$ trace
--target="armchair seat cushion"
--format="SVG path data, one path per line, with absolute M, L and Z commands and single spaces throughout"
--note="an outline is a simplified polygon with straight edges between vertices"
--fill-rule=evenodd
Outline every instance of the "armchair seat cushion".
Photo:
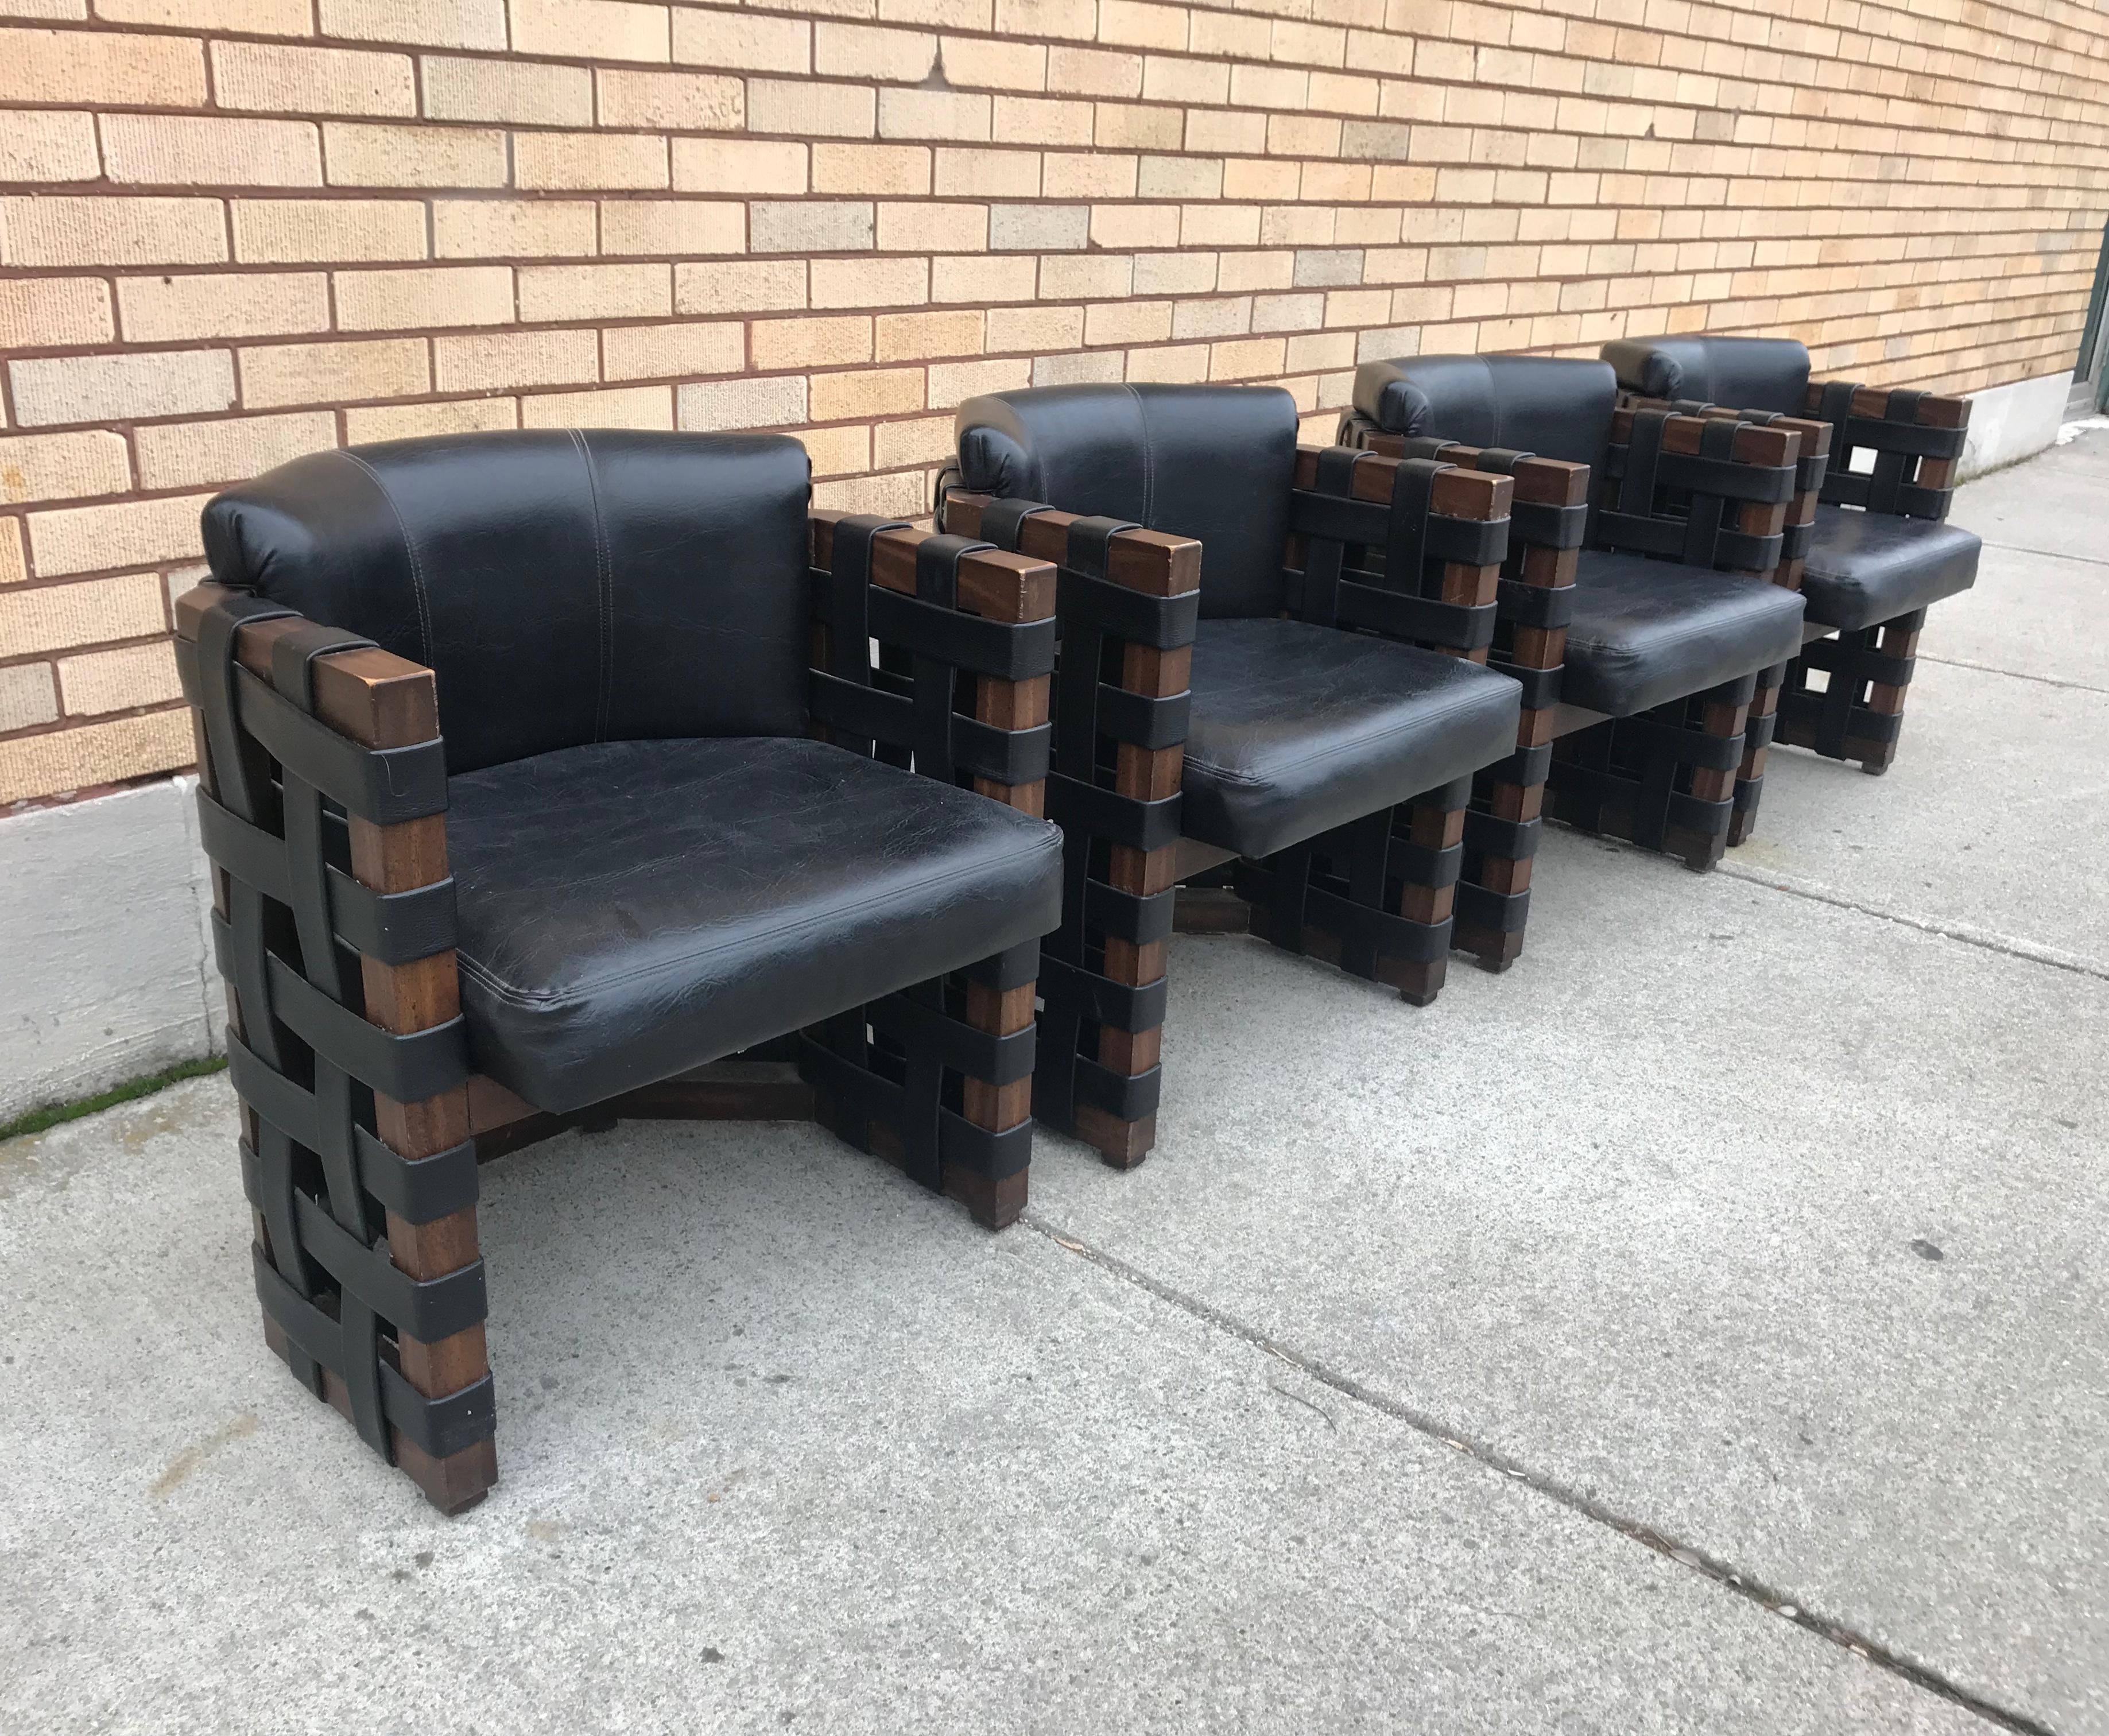
M 1350 631 L 1279 618 L 1202 620 L 1193 650 L 1190 723 L 1183 775 L 1182 829 L 1189 837 L 1250 857 L 1263 856 L 1423 793 L 1507 756 L 1515 748 L 1521 689 L 1513 680 L 1463 659 Z
M 1810 622 L 1845 630 L 1861 629 L 1908 613 L 1970 588 L 1975 582 L 1981 545 L 1976 535 L 1948 523 L 1826 504 L 1818 506 L 1802 589 Z
M 1054 826 L 964 790 L 816 741 L 763 737 L 613 742 L 569 748 L 452 778 L 447 834 L 457 888 L 463 1009 L 473 1063 L 539 1109 L 567 1112 L 689 1069 L 1041 936 L 1059 921 L 1061 836 Z
M 1803 607 L 1800 595 L 1764 581 L 1621 553 L 1586 549 L 1579 557 L 1560 697 L 1570 703 L 1615 717 L 1627 717 L 1788 660 L 1800 650 Z

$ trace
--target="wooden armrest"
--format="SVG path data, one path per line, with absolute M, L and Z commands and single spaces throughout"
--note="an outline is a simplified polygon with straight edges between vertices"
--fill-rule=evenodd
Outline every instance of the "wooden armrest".
M 1430 510 L 1442 516 L 1470 521 L 1488 522 L 1507 517 L 1515 486 L 1508 476 L 1465 468 L 1460 461 L 1445 459 L 1453 467 L 1436 475 L 1430 490 Z M 1393 497 L 1401 459 L 1373 453 L 1355 466 L 1353 484 L 1355 498 L 1388 504 Z M 1294 486 L 1307 489 L 1316 486 L 1320 448 L 1298 446 L 1294 472 Z
M 1792 467 L 1801 450 L 1799 434 L 1777 423 L 1765 425 L 1745 423 L 1739 426 L 1728 454 L 1731 461 L 1767 468 Z M 1663 424 L 1662 446 L 1664 451 L 1687 456 L 1699 456 L 1708 417 L 1673 414 Z M 1629 444 L 1636 411 L 1628 406 L 1614 411 L 1611 434 L 1613 444 Z
M 1109 581 L 1152 596 L 1167 597 L 1198 589 L 1203 545 L 1197 540 L 1137 528 L 1119 533 L 1113 540 L 1106 576 Z M 1059 565 L 1066 554 L 1068 528 L 1079 515 L 1051 510 L 1028 517 L 1020 527 L 1021 554 Z M 995 499 L 987 495 L 954 491 L 945 500 L 943 528 L 949 533 L 972 537 L 979 536 L 982 512 Z
M 960 562 L 960 607 L 990 619 L 1014 623 L 1048 619 L 1054 612 L 1056 570 L 1048 559 L 994 549 L 970 554 Z M 872 582 L 909 597 L 916 594 L 916 548 L 934 532 L 905 528 L 880 532 L 873 544 Z M 810 563 L 825 570 L 832 564 L 835 527 L 847 513 L 816 511 L 809 516 Z
M 1956 429 L 1968 426 L 1972 401 L 1967 398 L 1928 395 L 1919 399 L 1912 421 L 1921 427 Z M 1849 410 L 1854 416 L 1879 421 L 1887 419 L 1891 390 L 1854 384 Z M 1804 407 L 1813 416 L 1818 412 L 1826 386 L 1833 382 L 1812 381 L 1808 387 Z

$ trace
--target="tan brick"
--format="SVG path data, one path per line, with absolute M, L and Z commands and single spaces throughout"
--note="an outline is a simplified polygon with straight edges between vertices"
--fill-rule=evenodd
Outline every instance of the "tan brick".
M 988 96 L 949 91 L 883 88 L 878 93 L 878 131 L 880 138 L 892 138 L 984 141 L 991 138 L 991 99 Z
M 610 328 L 602 334 L 603 375 L 610 381 L 680 377 L 740 372 L 746 364 L 746 328 L 738 321 L 697 322 Z
M 846 475 L 868 471 L 870 463 L 869 428 L 864 424 L 843 427 L 802 427 L 798 432 L 800 441 L 806 450 L 814 477 Z
M 636 3 L 636 0 L 509 0 L 513 50 L 520 53 L 573 56 L 586 52 L 596 59 L 665 63 L 670 58 L 671 28 L 666 5 Z
M 804 253 L 867 251 L 873 246 L 874 226 L 874 207 L 869 202 L 803 201 L 796 202 L 756 201 L 749 210 L 749 241 L 753 251 L 769 253 Z
M 82 20 L 87 18 L 87 0 L 0 0 L 0 17 L 29 20 Z
M 756 78 L 747 80 L 747 122 L 750 131 L 803 137 L 871 138 L 876 133 L 876 94 L 869 86 L 838 85 Z
M 431 328 L 510 324 L 514 318 L 513 271 L 504 265 L 475 266 L 435 266 L 336 273 L 334 277 L 338 326 L 345 331 L 395 331 Z
M 207 496 L 193 495 L 31 513 L 26 518 L 33 568 L 39 577 L 53 577 L 106 569 L 196 558 L 203 553 L 198 516 Z
M 434 252 L 440 259 L 564 257 L 593 253 L 597 233 L 597 208 L 591 201 L 527 201 L 502 199 L 434 200 L 431 209 Z
M 1033 197 L 1041 192 L 1041 162 L 1038 154 L 1027 151 L 940 149 L 935 153 L 934 190 L 941 197 Z
M 125 105 L 193 108 L 203 106 L 207 96 L 203 43 L 193 38 L 112 32 L 84 32 L 29 28 L 0 28 L 0 102 L 39 104 Z
M 727 193 L 799 193 L 807 188 L 807 147 L 799 142 L 753 140 L 695 139 L 676 137 L 671 140 L 673 187 L 680 191 Z
M 1188 47 L 1188 19 L 1184 6 L 1140 3 L 1140 0 L 1100 0 L 1096 35 L 1102 43 L 1150 49 L 1183 51 Z
M 823 193 L 928 194 L 932 184 L 932 151 L 925 146 L 818 143 L 812 147 L 812 191 Z
M 155 490 L 215 486 L 254 477 L 298 456 L 336 445 L 335 416 L 326 410 L 147 427 L 135 432 L 141 487 Z
M 1172 304 L 1167 301 L 1128 301 L 1093 305 L 1086 312 L 1086 342 L 1093 345 L 1158 342 L 1172 336 Z
M 997 34 L 1027 38 L 1055 38 L 1090 42 L 1096 29 L 1096 0 L 996 0 L 993 28 Z
M 817 509 L 874 513 L 884 517 L 912 519 L 928 512 L 930 489 L 928 477 L 920 471 L 881 476 L 856 477 L 815 483 L 812 504 Z
M 223 411 L 234 403 L 233 365 L 227 351 L 214 350 L 157 352 L 11 362 L 8 368 L 17 420 L 25 427 L 68 423 L 113 422 Z
M 966 397 L 993 391 L 1021 389 L 1031 384 L 1031 363 L 1022 359 L 933 364 L 928 369 L 928 400 L 932 409 L 951 409 Z
M 422 204 L 396 200 L 234 200 L 232 209 L 236 259 L 247 264 L 315 262 L 345 263 L 422 259 L 426 250 L 426 210 Z
M 20 504 L 124 493 L 132 486 L 129 457 L 124 439 L 113 432 L 93 431 L 0 438 L 0 502 Z
M 359 445 L 432 435 L 509 428 L 517 426 L 517 400 L 504 396 L 462 400 L 350 409 L 344 412 L 348 444 Z
M 938 38 L 928 33 L 822 20 L 815 23 L 814 71 L 819 75 L 918 85 L 928 78 L 936 63 Z
M 433 340 L 436 387 L 440 391 L 499 391 L 533 386 L 589 383 L 598 379 L 598 335 L 591 330 L 556 330 L 439 337 Z
M 212 199 L 54 197 L 0 199 L 0 263 L 20 266 L 88 265 L 102 269 L 135 265 L 219 263 L 226 259 L 226 219 L 221 202 Z
M 1046 89 L 1052 93 L 1072 95 L 1132 98 L 1144 93 L 1145 59 L 1140 56 L 1073 47 L 1057 46 L 1046 49 Z
M 675 389 L 667 384 L 578 391 L 526 395 L 520 400 L 522 426 L 530 427 L 621 428 L 671 431 L 674 427 Z
M 489 121 L 575 127 L 591 126 L 594 120 L 593 75 L 588 69 L 531 62 L 427 55 L 421 64 L 425 114 L 434 119 L 459 121 Z
M 194 752 L 188 708 L 175 708 L 137 717 L 27 736 L 0 744 L 0 802 L 68 793 L 151 773 L 182 768 L 192 763 Z
M 878 206 L 877 245 L 885 251 L 955 251 L 983 249 L 987 246 L 989 207 L 978 204 L 918 202 L 882 203 Z
M 1047 152 L 1042 159 L 1042 193 L 1050 199 L 1123 199 L 1137 196 L 1139 158 L 1129 154 L 1093 151 L 1090 152 Z
M 669 185 L 668 145 L 662 137 L 616 133 L 553 132 L 517 133 L 513 142 L 515 182 L 522 188 L 605 189 L 663 188 Z
M 743 128 L 745 111 L 744 85 L 738 79 L 706 73 L 603 70 L 596 74 L 598 119 L 603 126 L 662 128 L 679 131 L 727 131 Z
M 928 260 L 920 258 L 813 260 L 810 262 L 810 305 L 815 309 L 857 307 L 904 306 L 925 302 L 928 298 Z
M 15 731 L 54 721 L 59 715 L 51 666 L 41 663 L 0 667 L 0 731 Z
M 986 316 L 985 348 L 992 354 L 1023 353 L 1033 355 L 1080 346 L 1084 341 L 1084 310 L 1079 306 L 1036 306 L 991 309 Z
M 50 278 L 0 280 L 0 350 L 106 343 L 115 338 L 110 287 L 100 278 Z
M 332 122 L 323 124 L 323 140 L 327 180 L 332 186 L 461 188 L 504 186 L 508 179 L 505 134 L 494 130 Z
M 59 660 L 56 667 L 65 714 L 75 717 L 93 716 L 174 702 L 183 697 L 172 642 L 165 642 L 93 653 Z
M 946 37 L 942 43 L 946 82 L 962 88 L 1040 92 L 1049 88 L 1050 49 L 1040 43 L 1011 40 L 988 40 L 967 37 Z M 1058 53 L 1076 54 L 1076 50 L 1056 50 Z
M 906 465 L 930 465 L 950 461 L 954 450 L 954 423 L 949 415 L 882 423 L 873 429 L 874 463 L 883 468 Z M 924 496 L 918 494 L 916 511 L 919 512 Z
M 673 312 L 671 265 L 653 263 L 529 265 L 518 268 L 520 319 L 528 321 L 544 321 L 666 317 Z
M 869 316 L 856 315 L 756 321 L 750 330 L 750 347 L 754 367 L 766 370 L 825 366 L 870 361 L 873 356 L 873 328 Z
M 242 404 L 251 409 L 420 395 L 431 389 L 427 340 L 410 338 L 252 347 L 238 351 Z
M 305 36 L 314 34 L 311 0 L 97 0 L 95 16 L 107 21 L 199 29 L 224 30 L 262 35 Z M 85 16 L 85 0 L 74 0 L 75 10 L 62 16 Z
M 0 585 L 19 583 L 28 576 L 25 555 L 21 540 L 19 518 L 0 518 Z
M 647 255 L 673 257 L 742 253 L 746 248 L 747 210 L 742 204 L 711 200 L 612 200 L 603 201 L 600 210 L 600 251 L 610 255 Z
M 328 331 L 331 322 L 327 278 L 318 273 L 215 274 L 120 278 L 116 285 L 122 330 L 127 342 L 151 343 Z
M 711 314 L 801 309 L 806 305 L 806 264 L 802 259 L 775 260 L 741 260 L 675 264 L 675 311 L 685 314 Z
M 504 0 L 317 0 L 322 32 L 331 37 L 404 43 L 429 47 L 503 51 L 508 46 Z
M 95 180 L 102 175 L 93 115 L 84 111 L 20 111 L 9 112 L 4 129 L 0 129 L 0 181 L 60 183 Z
M 676 7 L 672 17 L 672 59 L 676 62 L 751 71 L 802 74 L 811 70 L 812 25 L 802 20 L 758 16 L 738 11 Z
M 880 315 L 875 321 L 874 359 L 881 363 L 982 354 L 983 348 L 983 313 L 978 310 Z
M 105 167 L 112 182 L 156 185 L 191 184 L 219 186 L 315 186 L 322 183 L 322 160 L 317 127 L 309 121 L 218 119 L 211 117 L 106 114 L 101 124 Z
M 935 256 L 932 260 L 932 298 L 933 301 L 969 301 L 987 304 L 1033 300 L 1037 293 L 1038 262 L 1029 255 L 1006 259 L 969 255 Z
M 163 631 L 166 626 L 161 585 L 152 574 L 137 574 L 117 578 L 0 592 L 0 657 L 10 658 L 146 635 Z
M 678 391 L 678 423 L 682 428 L 709 432 L 797 425 L 806 418 L 806 380 L 802 376 L 769 378 L 750 377 L 731 381 L 681 386 Z
M 215 41 L 210 47 L 215 99 L 221 108 L 309 114 L 386 116 L 415 115 L 417 108 L 413 63 L 407 55 L 355 50 Z
M 920 367 L 891 369 L 826 373 L 812 377 L 809 390 L 809 413 L 815 421 L 834 421 L 896 414 L 923 409 L 924 377 Z

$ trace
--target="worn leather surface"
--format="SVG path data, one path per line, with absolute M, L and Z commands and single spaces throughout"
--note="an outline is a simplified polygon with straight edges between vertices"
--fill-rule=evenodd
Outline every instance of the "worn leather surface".
M 585 743 L 626 739 L 798 733 L 803 727 L 806 617 L 805 569 L 809 463 L 802 446 L 784 436 L 529 430 L 399 441 L 307 455 L 219 495 L 204 512 L 205 544 L 215 575 L 434 668 L 449 771 L 467 771 Z
M 1710 404 L 1735 409 L 1803 415 L 1811 364 L 1806 347 L 1796 340 L 1691 335 L 1615 340 L 1603 345 L 1601 353 L 1626 390 L 1650 397 Z
M 1617 380 L 1609 365 L 1599 360 L 1497 355 L 1431 355 L 1364 364 L 1357 369 L 1353 389 L 1354 408 L 1387 433 L 1447 439 L 1471 445 L 1513 449 L 1558 460 L 1589 464 L 1601 473 L 1617 394 Z
M 1818 506 L 1802 585 L 1809 621 L 1845 630 L 1862 628 L 1911 612 L 1971 588 L 1976 573 L 1982 543 L 1976 535 L 1951 524 L 1825 504 Z
M 1800 596 L 1768 582 L 1626 554 L 1585 549 L 1579 557 L 1572 620 L 1568 632 L 1561 698 L 1569 703 L 1613 716 L 1627 716 L 1788 660 L 1800 649 L 1803 608 Z
M 1271 614 L 1282 606 L 1282 561 L 1298 428 L 1294 399 L 1278 387 L 1087 384 L 1012 391 L 970 398 L 956 412 L 955 426 L 962 485 L 969 491 L 1039 501 L 1079 515 L 1109 517 L 1204 542 L 1199 608 L 1204 618 Z
M 447 828 L 458 900 L 463 1008 L 474 1063 L 541 1110 L 571 1110 L 719 1057 L 1045 934 L 1060 920 L 1059 830 L 972 793 L 804 739 L 782 737 L 588 744 L 454 777 Z
M 1465 660 L 1374 637 L 1289 620 L 1248 619 L 1203 622 L 1193 649 L 1191 717 L 1183 779 L 1182 830 L 1193 838 L 1253 857 L 1268 853 L 1426 791 L 1514 752 L 1521 689 L 1511 679 Z

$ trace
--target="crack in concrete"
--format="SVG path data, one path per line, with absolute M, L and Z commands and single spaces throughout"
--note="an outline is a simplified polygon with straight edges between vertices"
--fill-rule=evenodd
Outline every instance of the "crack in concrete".
M 2015 959 L 2100 980 L 2109 981 L 2109 967 L 2085 958 L 2060 953 L 2021 939 L 1999 936 L 1960 925 L 1885 910 L 1811 887 L 1795 885 L 1769 874 L 1742 869 L 1730 861 L 1723 861 L 1716 870 L 1727 879 L 1901 925 Z
M 1985 548 L 1994 548 L 2007 552 L 2026 554 L 2087 564 L 2109 565 L 2109 559 L 2074 554 L 2066 551 L 2048 549 L 1995 542 L 1989 539 L 1980 537 Z
M 1725 1561 L 1670 1536 L 1520 1462 L 1492 1446 L 1271 1337 L 1266 1332 L 1058 1227 L 1029 1208 L 1018 1221 L 1058 1246 L 1213 1328 L 1274 1357 L 1341 1395 L 1405 1425 L 1508 1479 L 1699 1574 L 1702 1577 L 1938 1698 L 2018 1736 L 2057 1736 L 2051 1727 L 1972 1693 L 1837 1620 L 1815 1613 L 1797 1597 L 1790 1597 Z
M 1920 652 L 1917 656 L 1917 661 L 1937 663 L 2071 689 L 2092 693 L 2109 693 L 2109 689 L 2089 683 L 2030 674 L 1958 658 L 1934 657 Z

